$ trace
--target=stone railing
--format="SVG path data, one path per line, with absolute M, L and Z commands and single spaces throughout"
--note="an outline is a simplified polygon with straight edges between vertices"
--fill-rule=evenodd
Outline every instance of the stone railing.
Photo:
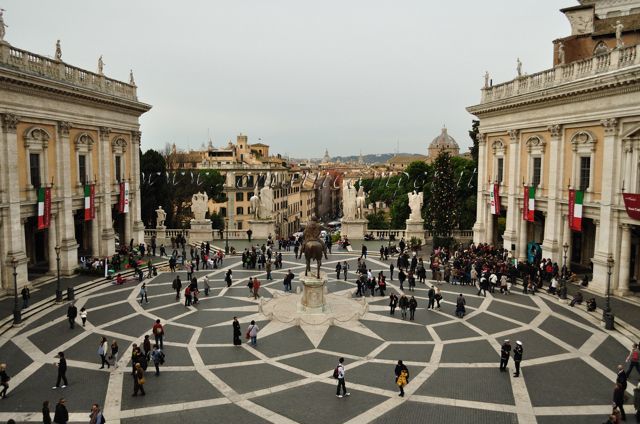
M 402 238 L 406 238 L 406 231 L 403 229 L 379 230 L 371 230 L 367 229 L 367 234 L 373 234 L 376 240 L 388 240 L 390 235 L 394 237 L 397 242 Z M 473 230 L 454 230 L 450 236 L 459 241 L 463 242 L 467 242 L 473 239 Z M 422 239 L 423 243 L 426 240 L 432 240 L 434 237 L 434 233 L 428 230 L 424 230 L 424 235 Z
M 147 242 L 150 241 L 153 236 L 156 236 L 158 243 L 163 242 L 179 235 L 183 235 L 188 241 L 190 229 L 144 229 L 144 237 Z M 247 238 L 246 230 L 239 230 L 232 229 L 228 230 L 228 240 L 242 240 Z M 211 230 L 211 240 L 224 240 L 227 234 L 224 230 L 221 235 L 219 230 Z
M 481 103 L 486 103 L 514 96 L 552 87 L 583 78 L 640 64 L 640 44 L 613 50 L 607 53 L 559 66 L 533 74 L 519 77 L 511 81 L 482 89 Z
M 136 86 L 69 65 L 65 63 L 10 46 L 9 44 L 0 42 L 0 66 L 57 81 L 75 86 L 121 98 L 137 101 L 137 91 Z

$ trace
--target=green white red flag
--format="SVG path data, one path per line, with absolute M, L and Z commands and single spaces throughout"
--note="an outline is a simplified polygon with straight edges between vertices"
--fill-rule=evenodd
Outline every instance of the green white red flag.
M 570 229 L 577 232 L 581 232 L 582 219 L 583 211 L 583 202 L 584 192 L 580 190 L 569 190 L 569 221 Z
M 50 224 L 51 210 L 51 189 L 42 187 L 38 189 L 38 201 L 37 205 L 38 209 L 38 222 L 37 229 L 43 229 L 48 228 Z
M 491 190 L 490 195 L 491 213 L 494 215 L 500 215 L 501 211 L 500 199 L 499 188 L 500 187 L 498 183 L 494 183 Z
M 524 191 L 523 214 L 523 220 L 534 222 L 535 202 L 535 186 L 524 186 Z
M 87 184 L 84 188 L 84 221 L 92 221 L 95 217 L 95 184 Z

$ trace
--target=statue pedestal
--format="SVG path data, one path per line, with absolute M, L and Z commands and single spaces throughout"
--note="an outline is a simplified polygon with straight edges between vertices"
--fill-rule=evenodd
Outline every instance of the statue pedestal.
M 266 219 L 264 220 L 249 220 L 249 226 L 252 231 L 252 239 L 259 240 L 267 240 L 268 236 L 270 235 L 275 238 L 275 219 Z
M 408 219 L 406 222 L 405 239 L 407 243 L 414 237 L 419 238 L 422 242 L 423 245 L 426 244 L 425 235 L 424 224 L 424 220 L 415 220 Z
M 321 313 L 325 311 L 325 293 L 327 278 L 326 272 L 320 272 L 320 279 L 310 275 L 300 277 L 303 287 L 303 291 L 300 300 L 300 310 L 309 313 Z M 314 267 L 312 265 L 312 272 Z
M 368 221 L 364 219 L 344 220 L 343 218 L 341 228 L 341 236 L 346 237 L 351 240 L 363 240 L 366 232 L 367 223 Z
M 198 220 L 192 219 L 190 222 L 189 239 L 189 243 L 193 243 L 208 242 L 212 240 L 212 232 L 211 221 L 207 219 L 202 220 Z

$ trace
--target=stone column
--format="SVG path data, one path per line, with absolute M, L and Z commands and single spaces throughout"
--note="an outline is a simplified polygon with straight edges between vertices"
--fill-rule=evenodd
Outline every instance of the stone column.
M 132 134 L 132 181 L 130 189 L 133 193 L 133 203 L 130 207 L 132 211 L 132 223 L 133 225 L 132 236 L 138 243 L 144 241 L 144 224 L 141 218 L 141 200 L 140 191 L 141 182 L 140 177 L 141 173 L 140 170 L 139 153 L 141 146 L 141 131 L 133 131 Z
M 491 245 L 494 243 L 494 236 L 495 230 L 494 226 L 495 218 L 491 211 L 491 206 L 485 203 L 484 205 L 486 219 L 485 220 L 486 225 L 485 236 L 485 242 Z
M 557 263 L 561 263 L 562 257 L 562 253 L 559 244 L 558 235 L 560 232 L 560 207 L 559 203 L 561 196 L 563 170 L 562 169 L 561 151 L 562 143 L 562 129 L 560 125 L 552 125 L 547 128 L 551 136 L 547 154 L 549 154 L 549 168 L 546 172 L 548 179 L 547 210 L 542 248 L 542 253 L 543 257 L 550 258 Z
M 486 208 L 483 197 L 483 182 L 486 181 L 485 174 L 485 163 L 487 159 L 486 152 L 486 135 L 478 133 L 477 137 L 478 143 L 478 161 L 477 208 L 477 217 L 473 229 L 473 240 L 476 245 L 485 241 L 485 236 L 484 232 L 485 228 L 485 217 L 484 215 Z
M 75 165 L 71 163 L 71 150 L 69 137 L 70 123 L 62 121 L 58 123 L 58 130 L 60 150 L 60 156 L 57 161 L 61 166 L 59 189 L 58 195 L 62 197 L 61 209 L 59 215 L 60 259 L 60 271 L 62 275 L 69 275 L 73 274 L 78 264 L 78 244 L 75 237 L 75 229 L 72 203 L 73 189 L 76 185 L 76 181 L 71 181 L 70 168 Z
M 91 229 L 91 254 L 94 256 L 100 256 L 100 235 L 99 224 L 98 219 L 99 221 L 100 211 L 101 207 L 96 206 L 96 218 L 90 221 Z
M 619 269 L 618 287 L 615 293 L 620 296 L 624 296 L 629 294 L 630 264 L 631 236 L 630 225 L 626 224 L 620 224 L 621 232 L 620 254 L 616 264 Z
M 569 246 L 567 253 L 567 269 L 571 270 L 571 261 L 572 243 L 571 230 L 569 224 L 569 218 L 568 214 L 563 216 L 564 220 L 563 225 L 563 247 L 565 243 Z
M 124 217 L 124 239 L 127 244 L 134 237 L 134 243 L 136 242 L 135 238 L 132 234 L 132 221 L 134 217 L 134 207 L 131 202 L 132 198 L 132 191 L 133 193 L 132 186 L 133 184 L 131 179 L 123 179 L 129 183 L 129 211 Z
M 517 245 L 517 234 L 518 218 L 522 216 L 519 213 L 518 202 L 517 195 L 518 197 L 520 187 L 518 179 L 519 149 L 519 130 L 509 130 L 510 142 L 507 150 L 509 158 L 508 166 L 505 174 L 509 176 L 509 181 L 507 205 L 507 215 L 505 231 L 503 237 L 504 242 L 503 247 L 511 251 L 511 245 Z
M 101 202 L 100 215 L 99 253 L 94 251 L 94 255 L 98 254 L 102 257 L 107 256 L 112 256 L 115 252 L 115 237 L 112 220 L 111 201 L 112 186 L 111 159 L 112 153 L 111 144 L 109 137 L 111 129 L 107 127 L 100 127 L 99 131 L 100 135 L 99 157 L 101 185 L 100 183 Z M 128 241 L 121 240 L 122 244 Z
M 616 147 L 617 134 L 619 128 L 617 118 L 603 119 L 600 123 L 603 125 L 605 134 L 602 145 L 603 153 L 602 168 L 602 183 L 600 207 L 600 225 L 597 232 L 593 261 L 593 280 L 590 286 L 594 291 L 601 293 L 605 293 L 606 289 L 607 273 L 607 258 L 609 254 L 613 254 L 612 246 L 615 246 L 616 239 L 617 234 L 614 234 L 613 227 L 615 219 L 613 215 L 612 205 L 616 188 L 615 172 L 620 160 L 620 152 Z
M 519 244 L 518 249 L 518 259 L 521 261 L 526 261 L 527 257 L 527 238 L 528 222 L 521 217 L 520 222 L 520 229 L 518 239 Z
M 24 228 L 20 214 L 21 201 L 20 196 L 20 186 L 18 178 L 18 167 L 22 165 L 18 160 L 17 126 L 20 119 L 16 114 L 2 114 L 2 132 L 0 136 L 0 147 L 2 154 L 0 154 L 0 172 L 4 172 L 4 179 L 7 188 L 6 195 L 8 206 L 6 210 L 1 241 L 5 248 L 6 256 L 0 259 L 4 268 L 2 275 L 4 276 L 3 287 L 12 293 L 13 287 L 13 269 L 11 263 L 12 258 L 17 259 L 17 279 L 19 288 L 27 283 L 27 257 L 25 252 L 24 235 Z

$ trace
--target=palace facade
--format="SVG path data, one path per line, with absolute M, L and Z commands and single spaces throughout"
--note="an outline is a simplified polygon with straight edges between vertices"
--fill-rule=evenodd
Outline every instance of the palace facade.
M 571 24 L 571 35 L 553 41 L 553 68 L 526 75 L 519 60 L 514 80 L 492 86 L 487 75 L 479 104 L 466 109 L 480 119 L 477 219 L 474 229 L 474 242 L 501 243 L 521 260 L 525 260 L 531 243 L 541 244 L 542 256 L 562 265 L 566 251 L 568 266 L 586 272 L 593 269 L 591 288 L 602 293 L 606 290 L 609 257 L 613 258 L 611 286 L 615 294 L 626 295 L 636 286 L 640 270 L 640 221 L 631 218 L 625 208 L 623 193 L 640 193 L 640 27 L 640 0 L 609 1 L 581 1 L 579 5 L 562 10 Z M 571 230 L 570 221 L 569 196 L 575 190 L 584 194 L 581 227 Z M 527 187 L 535 187 L 533 219 L 523 220 Z M 491 194 L 495 184 L 499 185 L 499 194 L 502 206 L 500 214 L 493 214 L 491 207 Z

